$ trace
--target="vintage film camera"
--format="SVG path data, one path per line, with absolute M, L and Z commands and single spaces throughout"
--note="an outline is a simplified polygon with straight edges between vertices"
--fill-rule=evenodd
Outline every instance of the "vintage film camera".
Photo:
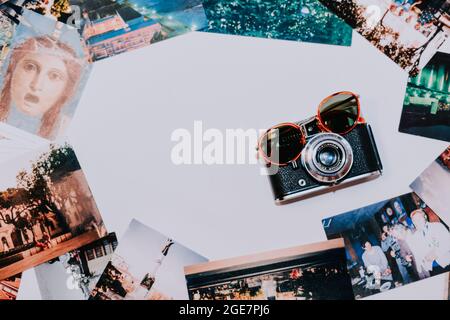
M 267 130 L 260 140 L 258 147 L 260 153 L 268 169 L 268 174 L 274 195 L 276 204 L 283 204 L 329 192 L 377 178 L 382 172 L 382 165 L 371 128 L 360 115 L 359 97 L 351 92 L 339 92 L 328 97 L 320 104 L 317 116 L 295 123 L 284 123 Z

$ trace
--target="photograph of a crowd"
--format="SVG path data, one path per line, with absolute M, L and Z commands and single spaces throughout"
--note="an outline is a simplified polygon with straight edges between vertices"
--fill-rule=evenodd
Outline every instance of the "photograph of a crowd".
M 322 220 L 328 239 L 343 238 L 345 242 L 348 269 L 351 277 L 355 297 L 359 299 L 450 271 L 450 235 L 448 227 L 433 210 L 428 207 L 415 193 L 409 193 L 343 214 Z
M 420 69 L 424 67 L 434 54 L 447 39 L 450 33 L 450 2 L 445 0 L 319 0 L 327 7 L 345 21 L 354 29 L 374 45 L 379 50 L 412 75 L 417 75 Z
M 409 79 L 404 100 L 403 110 L 399 127 L 399 131 L 402 132 L 446 141 L 450 141 L 450 54 L 441 52 L 437 52 L 427 65 L 420 72 L 417 76 Z
M 212 262 L 200 265 L 186 267 L 185 270 L 190 300 L 335 300 L 339 299 L 348 300 L 354 300 L 350 279 L 347 273 L 344 244 L 341 238 L 333 241 L 303 246 L 244 257 Z
M 4 163 L 3 162 L 0 173 L 0 280 L 9 277 L 94 241 L 106 235 L 106 229 L 82 170 L 72 147 L 68 144 L 58 145 L 52 144 Z

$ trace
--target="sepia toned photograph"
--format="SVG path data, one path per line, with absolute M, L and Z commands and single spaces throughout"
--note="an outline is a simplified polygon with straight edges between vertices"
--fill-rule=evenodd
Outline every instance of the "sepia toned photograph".
M 42 299 L 47 300 L 87 300 L 90 294 L 111 258 L 114 251 L 118 244 L 115 233 L 110 233 L 109 235 L 63 255 L 46 263 L 40 265 L 34 268 Z
M 450 201 L 449 197 L 450 193 L 450 145 L 430 164 L 430 166 L 423 171 L 410 186 L 413 191 L 422 199 L 450 226 Z
M 223 0 L 205 0 L 203 4 L 208 21 L 208 28 L 205 30 L 209 32 L 274 39 L 278 39 L 334 45 L 350 46 L 352 41 L 352 29 L 341 19 L 331 12 L 322 4 L 316 0 L 264 0 L 260 1 L 248 0 L 237 0 L 233 1 Z
M 446 0 L 429 0 L 425 1 L 417 0 L 320 0 L 326 6 L 344 20 L 354 29 L 394 62 L 413 76 L 417 75 L 420 69 L 424 67 L 434 54 L 448 38 L 450 34 L 450 2 Z
M 441 140 L 450 142 L 450 54 L 441 52 L 437 52 L 431 60 L 420 72 L 417 76 L 409 79 L 404 100 L 403 110 L 399 127 L 400 132 Z
M 53 259 L 105 236 L 107 233 L 101 216 L 82 170 L 72 147 L 68 145 L 52 145 L 40 149 L 3 163 L 0 172 L 0 280 L 4 279 Z
M 415 193 L 409 193 L 323 220 L 323 226 L 328 239 L 344 238 L 347 255 L 347 264 L 352 282 L 353 289 L 356 299 L 362 298 L 383 292 L 450 271 L 450 237 L 449 228 L 432 209 L 425 204 Z
M 0 301 L 15 300 L 17 299 L 17 296 L 19 291 L 21 280 L 21 274 L 20 274 L 13 276 L 0 281 Z
M 17 26 L 5 59 L 0 76 L 0 120 L 12 126 L 47 139 L 53 140 L 62 135 L 67 128 L 72 118 L 89 73 L 90 66 L 85 57 L 78 33 L 74 30 L 61 23 L 27 10 L 24 10 L 22 23 Z
M 120 243 L 94 289 L 91 293 L 90 300 L 189 300 L 183 270 L 184 266 L 206 262 L 207 259 L 143 224 L 136 220 L 132 220 L 126 232 L 120 239 Z
M 95 61 L 103 59 L 146 46 L 180 35 L 205 28 L 208 25 L 201 0 L 57 0 L 53 1 L 33 0 L 25 0 L 27 8 L 44 15 L 53 17 L 76 28 L 87 44 L 91 59 Z
M 191 300 L 354 300 L 350 277 L 348 277 L 344 244 L 342 238 L 330 241 L 307 245 L 248 256 L 190 266 L 185 268 L 186 279 Z

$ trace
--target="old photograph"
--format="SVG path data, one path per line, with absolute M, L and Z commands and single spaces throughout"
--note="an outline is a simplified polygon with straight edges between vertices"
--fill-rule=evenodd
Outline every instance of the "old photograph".
M 42 299 L 47 300 L 85 300 L 89 298 L 90 293 L 98 281 L 118 244 L 115 233 L 110 233 L 109 235 L 65 254 L 46 263 L 40 265 L 34 268 Z
M 410 186 L 413 191 L 418 195 L 450 226 L 450 201 L 449 197 L 450 193 L 450 145 L 430 164 L 430 166 L 423 171 Z
M 430 0 L 426 1 L 412 0 L 319 0 L 326 6 L 349 24 L 354 29 L 369 41 L 378 49 L 413 76 L 417 75 L 420 69 L 424 67 L 434 54 L 448 38 L 450 34 L 450 2 L 446 0 Z
M 134 219 L 121 239 L 119 245 L 91 294 L 90 300 L 189 300 L 183 270 L 184 266 L 205 262 L 207 259 L 145 225 Z
M 107 234 L 103 221 L 78 160 L 72 147 L 68 144 L 60 145 L 53 144 L 3 163 L 0 172 L 0 279 L 4 279 L 28 269 L 53 259 L 61 255 L 99 239 Z
M 442 140 L 450 142 L 450 54 L 442 52 L 437 52 L 431 60 L 420 72 L 417 76 L 409 79 L 404 100 L 402 113 L 399 128 L 400 132 L 436 139 Z
M 185 267 L 185 271 L 189 294 L 191 300 L 354 300 L 350 277 L 347 272 L 344 244 L 342 238 L 331 241 L 318 243 L 236 258 Z
M 353 290 L 357 299 L 383 292 L 440 274 L 450 271 L 450 237 L 449 228 L 431 208 L 426 205 L 415 193 L 409 193 L 323 220 L 323 226 L 328 239 L 343 238 L 345 242 L 348 269 L 352 280 Z
M 16 27 L 15 33 L 8 48 L 8 52 L 3 63 L 0 76 L 0 121 L 12 126 L 47 139 L 53 140 L 61 136 L 65 131 L 70 123 L 87 80 L 91 67 L 86 58 L 78 33 L 68 26 L 28 10 L 24 10 L 22 22 Z

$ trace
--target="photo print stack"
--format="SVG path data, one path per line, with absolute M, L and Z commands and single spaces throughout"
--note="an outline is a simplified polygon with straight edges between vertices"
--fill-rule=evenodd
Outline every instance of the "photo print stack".
M 188 294 L 185 282 L 183 270 L 185 266 L 204 262 L 208 260 L 167 237 L 133 219 L 120 241 L 119 245 L 92 292 L 89 299 L 94 300 L 188 300 Z
M 414 191 L 321 221 L 328 241 L 223 260 L 212 261 L 135 219 L 121 236 L 108 232 L 75 151 L 66 135 L 95 64 L 109 58 L 195 31 L 338 46 L 333 49 L 351 50 L 353 29 L 409 74 L 399 132 L 450 142 L 450 54 L 439 50 L 450 35 L 450 2 L 446 0 L 232 0 L 12 0 L 2 4 L 0 15 L 0 300 L 17 300 L 24 271 L 33 269 L 41 299 L 48 300 L 344 300 L 362 299 L 450 271 L 450 146 L 409 186 Z M 337 119 L 349 127 L 361 122 L 359 101 L 354 106 L 359 116 Z M 337 100 L 330 99 L 330 118 L 339 113 Z M 286 174 L 286 180 L 302 187 L 302 181 Z M 316 128 L 322 130 L 328 125 L 320 119 Z M 450 300 L 448 283 L 443 298 Z M 311 161 L 336 161 L 329 158 Z M 344 129 L 339 136 L 350 133 Z

